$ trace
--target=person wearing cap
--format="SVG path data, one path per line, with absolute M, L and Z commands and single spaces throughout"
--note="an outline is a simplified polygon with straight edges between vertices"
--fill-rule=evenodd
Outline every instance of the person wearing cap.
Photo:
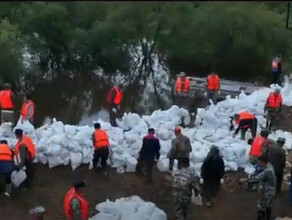
M 5 180 L 5 192 L 4 194 L 8 197 L 10 197 L 11 191 L 11 174 L 14 168 L 14 159 L 13 161 L 14 153 L 13 151 L 6 140 L 1 140 L 0 143 L 0 173 L 4 176 Z
M 280 90 L 281 89 L 277 86 L 274 90 L 274 91 L 270 93 L 267 99 L 264 109 L 265 113 L 267 111 L 266 127 L 270 132 L 272 125 L 272 123 L 277 114 L 281 112 L 282 105 L 283 99 Z
M 188 96 L 190 89 L 190 82 L 188 78 L 187 78 L 185 73 L 183 72 L 182 71 L 176 81 L 175 86 L 175 93 L 177 101 L 177 102 L 180 108 L 183 104 L 184 106 L 185 97 Z
M 281 54 L 277 54 L 277 55 L 272 61 L 272 66 L 271 70 L 272 76 L 272 84 L 280 84 L 279 79 L 279 77 L 282 73 L 281 56 Z
M 160 156 L 160 142 L 158 138 L 153 134 L 155 134 L 155 130 L 153 128 L 149 128 L 148 131 L 148 135 L 146 135 L 143 139 L 143 141 L 141 149 L 139 152 L 139 157 L 138 162 L 139 160 L 139 167 L 137 164 L 137 173 L 141 172 L 141 169 L 143 165 L 145 166 L 146 170 L 147 179 L 147 183 L 152 183 L 152 173 L 153 167 L 156 161 L 158 161 Z
M 258 213 L 257 219 L 262 220 L 271 220 L 272 204 L 276 191 L 276 177 L 274 171 L 273 165 L 272 164 L 268 162 L 268 158 L 267 155 L 263 155 L 258 158 L 258 165 L 260 168 L 260 172 L 254 173 L 256 174 L 251 174 L 248 179 L 244 178 L 239 180 L 241 181 L 239 182 L 259 182 L 259 195 L 257 203 Z
M 31 186 L 34 174 L 33 167 L 33 161 L 35 157 L 36 153 L 36 149 L 34 144 L 31 138 L 23 134 L 23 132 L 21 129 L 17 129 L 16 128 L 15 133 L 17 140 L 17 142 L 14 149 L 16 160 L 18 167 L 18 169 L 25 169 L 25 170 L 27 177 L 23 184 L 24 188 L 22 189 L 27 189 L 31 188 Z
M 28 94 L 27 93 L 24 97 L 24 98 L 21 111 L 21 119 L 22 123 L 24 121 L 29 121 L 32 125 L 33 123 L 33 121 L 35 108 L 34 102 L 31 99 L 30 95 Z
M 180 168 L 181 164 L 181 160 L 185 158 L 189 158 L 189 155 L 192 151 L 192 147 L 190 141 L 190 140 L 187 136 L 183 135 L 180 127 L 175 127 L 174 132 L 176 137 L 172 140 L 171 144 L 171 148 L 169 152 L 168 151 L 169 163 L 169 171 L 172 171 L 173 169 L 174 161 L 175 159 L 178 160 L 178 168 Z
M 211 99 L 214 104 L 217 102 L 216 97 L 219 91 L 220 87 L 220 79 L 218 75 L 214 72 L 212 72 L 212 73 L 208 75 L 206 84 L 208 97 L 209 101 Z
M 107 175 L 107 170 L 106 172 L 107 165 L 107 161 L 109 154 L 109 139 L 107 134 L 103 129 L 102 131 L 100 123 L 94 123 L 95 132 L 93 133 L 92 137 L 94 149 L 93 163 L 93 167 L 96 169 L 99 161 L 101 158 L 101 167 L 104 172 L 105 175 Z
M 6 122 L 10 122 L 14 124 L 14 106 L 15 98 L 14 94 L 11 89 L 11 84 L 7 83 L 4 86 L 4 90 L 1 90 L 0 95 L 1 114 L 1 123 Z
M 203 185 L 203 196 L 206 200 L 206 205 L 210 207 L 212 203 L 212 199 L 220 189 L 221 184 L 223 181 L 222 179 L 224 175 L 224 167 L 225 167 L 223 159 L 220 154 L 219 148 L 217 146 L 213 145 L 212 145 L 208 154 L 203 163 L 201 167 L 201 178 L 202 178 L 201 182 Z
M 285 143 L 285 139 L 283 138 L 278 138 L 277 142 L 272 144 L 271 145 L 268 149 L 267 154 L 268 152 L 268 162 L 270 162 L 273 166 L 275 173 L 277 181 L 276 193 L 279 194 L 280 194 L 283 177 L 283 172 L 285 168 L 286 160 L 286 155 L 284 150 L 283 147 Z
M 110 122 L 112 126 L 117 127 L 116 119 L 118 114 L 118 111 L 120 111 L 120 105 L 123 99 L 123 85 L 121 84 L 122 85 L 117 86 L 119 85 L 114 86 L 109 92 L 107 96 L 107 101 L 110 105 Z
M 247 130 L 250 129 L 251 133 L 253 138 L 255 138 L 257 130 L 257 119 L 254 114 L 253 114 L 249 112 L 245 111 L 243 112 L 238 113 L 240 114 L 235 114 L 231 121 L 230 120 L 231 125 L 230 130 L 234 129 L 233 128 L 233 120 L 234 120 L 236 125 L 238 126 L 235 131 L 233 135 L 234 138 L 238 133 L 240 129 L 241 133 L 241 139 L 244 141 Z
M 82 188 L 86 187 L 85 186 L 85 181 L 81 181 L 76 183 L 70 188 L 65 197 L 64 204 L 64 209 L 66 216 L 68 220 L 88 220 L 88 203 L 85 199 L 82 193 Z
M 268 139 L 269 132 L 265 129 L 261 131 L 260 135 L 258 135 L 252 140 L 250 144 L 251 144 L 250 152 L 249 153 L 250 161 L 253 165 L 257 164 L 257 158 L 266 153 L 268 148 L 271 146 L 270 142 Z

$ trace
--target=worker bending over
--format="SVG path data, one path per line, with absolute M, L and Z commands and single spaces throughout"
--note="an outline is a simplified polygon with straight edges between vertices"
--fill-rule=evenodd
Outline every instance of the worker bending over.
M 247 130 L 250 129 L 251 133 L 253 138 L 255 138 L 257 130 L 257 119 L 254 114 L 246 111 L 244 112 L 240 112 L 239 114 L 235 114 L 233 118 L 235 120 L 235 124 L 238 126 L 235 131 L 233 135 L 234 138 L 238 133 L 240 129 L 241 132 L 241 139 L 244 141 Z M 231 120 L 231 125 L 230 130 L 233 130 L 233 125 Z

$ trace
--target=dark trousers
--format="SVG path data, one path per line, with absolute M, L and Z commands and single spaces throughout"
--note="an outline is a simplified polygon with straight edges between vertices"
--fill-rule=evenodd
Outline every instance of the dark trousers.
M 117 112 L 116 114 L 113 110 L 115 107 L 116 111 L 118 111 L 117 106 L 118 105 L 112 104 L 110 106 L 110 122 L 111 126 L 116 127 L 117 127 L 116 119 L 117 117 Z
M 27 160 L 25 163 L 26 170 L 25 170 L 27 177 L 25 181 L 23 182 L 23 186 L 28 187 L 26 188 L 31 188 L 32 182 L 34 177 L 34 173 L 33 164 L 31 160 Z
M 145 169 L 146 172 L 147 182 L 150 183 L 152 182 L 152 177 L 153 169 L 155 162 L 151 159 L 142 159 L 142 160 L 140 159 L 137 164 L 136 169 L 136 173 L 137 171 L 140 175 L 141 174 L 143 173 L 143 169 Z
M 253 138 L 255 138 L 257 131 L 257 126 L 258 122 L 256 118 L 253 120 L 251 120 L 248 128 L 245 128 L 241 129 L 241 139 L 244 140 L 245 140 L 245 136 L 248 129 L 250 129 L 251 133 Z
M 217 93 L 219 93 L 215 90 L 208 90 L 207 93 L 209 101 L 211 99 L 214 104 L 218 103 L 217 102 Z
M 171 158 L 169 160 L 169 170 L 172 171 L 173 169 L 174 161 L 175 159 Z M 176 159 L 178 162 L 178 164 L 177 168 L 180 169 L 182 165 L 181 166 L 183 158 L 179 158 L 181 159 Z
M 211 180 L 204 180 L 203 187 L 203 193 L 202 191 L 203 197 L 208 201 L 206 202 L 211 202 L 213 196 L 214 197 L 220 189 L 221 184 L 220 183 L 220 179 L 219 181 Z
M 279 171 L 275 172 L 277 184 L 276 182 L 276 192 L 278 195 L 281 191 L 281 187 L 283 178 L 283 171 Z
M 281 73 L 276 72 L 272 72 L 272 79 L 271 84 L 280 84 L 279 80 L 280 76 L 279 78 L 280 74 Z
M 102 168 L 106 168 L 107 166 L 107 161 L 109 154 L 109 148 L 107 147 L 101 147 L 103 148 L 99 148 L 95 149 L 94 154 L 93 163 L 93 167 L 96 168 L 97 164 L 98 164 L 100 159 L 101 159 L 101 164 Z

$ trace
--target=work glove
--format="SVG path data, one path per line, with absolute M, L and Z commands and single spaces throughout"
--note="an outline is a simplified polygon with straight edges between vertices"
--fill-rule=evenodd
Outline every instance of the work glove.
M 221 93 L 221 90 L 218 90 L 218 95 L 222 94 Z
M 204 96 L 207 97 L 207 92 L 204 92 Z
M 220 180 L 220 184 L 223 184 L 224 183 L 224 179 L 222 177 Z
M 203 178 L 200 178 L 200 184 L 203 184 L 204 182 Z
M 112 111 L 115 113 L 117 113 L 117 109 L 116 108 L 112 108 Z

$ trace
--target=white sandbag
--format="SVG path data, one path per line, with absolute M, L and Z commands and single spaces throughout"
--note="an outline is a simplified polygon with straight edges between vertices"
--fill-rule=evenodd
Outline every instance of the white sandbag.
M 225 167 L 229 170 L 233 171 L 237 171 L 238 170 L 238 166 L 236 162 L 228 161 L 230 162 L 225 163 Z
M 157 138 L 158 137 L 160 139 L 165 141 L 171 138 L 172 134 L 172 131 L 165 129 L 167 128 L 161 127 L 156 131 Z
M 75 126 L 69 125 L 65 125 L 64 128 L 65 133 L 68 135 L 72 136 L 76 134 L 77 132 L 77 127 Z
M 52 128 L 53 132 L 57 134 L 61 134 L 64 133 L 64 126 L 63 122 L 59 121 L 55 122 L 50 126 Z
M 62 165 L 63 163 L 63 159 L 59 158 L 61 157 L 55 156 L 49 156 L 47 157 L 48 159 L 49 168 L 53 168 L 59 165 Z
M 78 153 L 70 152 L 70 158 L 72 170 L 74 170 L 82 164 L 82 160 L 83 158 L 81 153 Z
M 42 153 L 39 153 L 38 156 L 38 160 L 43 164 L 47 164 L 48 163 L 48 159 L 47 156 Z
M 137 161 L 134 157 L 130 156 L 126 158 L 126 172 L 135 172 L 136 170 Z
M 169 159 L 165 157 L 163 157 L 161 156 L 158 161 L 157 164 L 157 169 L 161 172 L 168 172 L 169 168 Z
M 13 185 L 17 188 L 26 180 L 27 176 L 25 171 L 23 170 L 25 169 L 23 169 L 19 170 L 17 173 L 17 171 L 13 171 L 11 175 L 11 180 Z

